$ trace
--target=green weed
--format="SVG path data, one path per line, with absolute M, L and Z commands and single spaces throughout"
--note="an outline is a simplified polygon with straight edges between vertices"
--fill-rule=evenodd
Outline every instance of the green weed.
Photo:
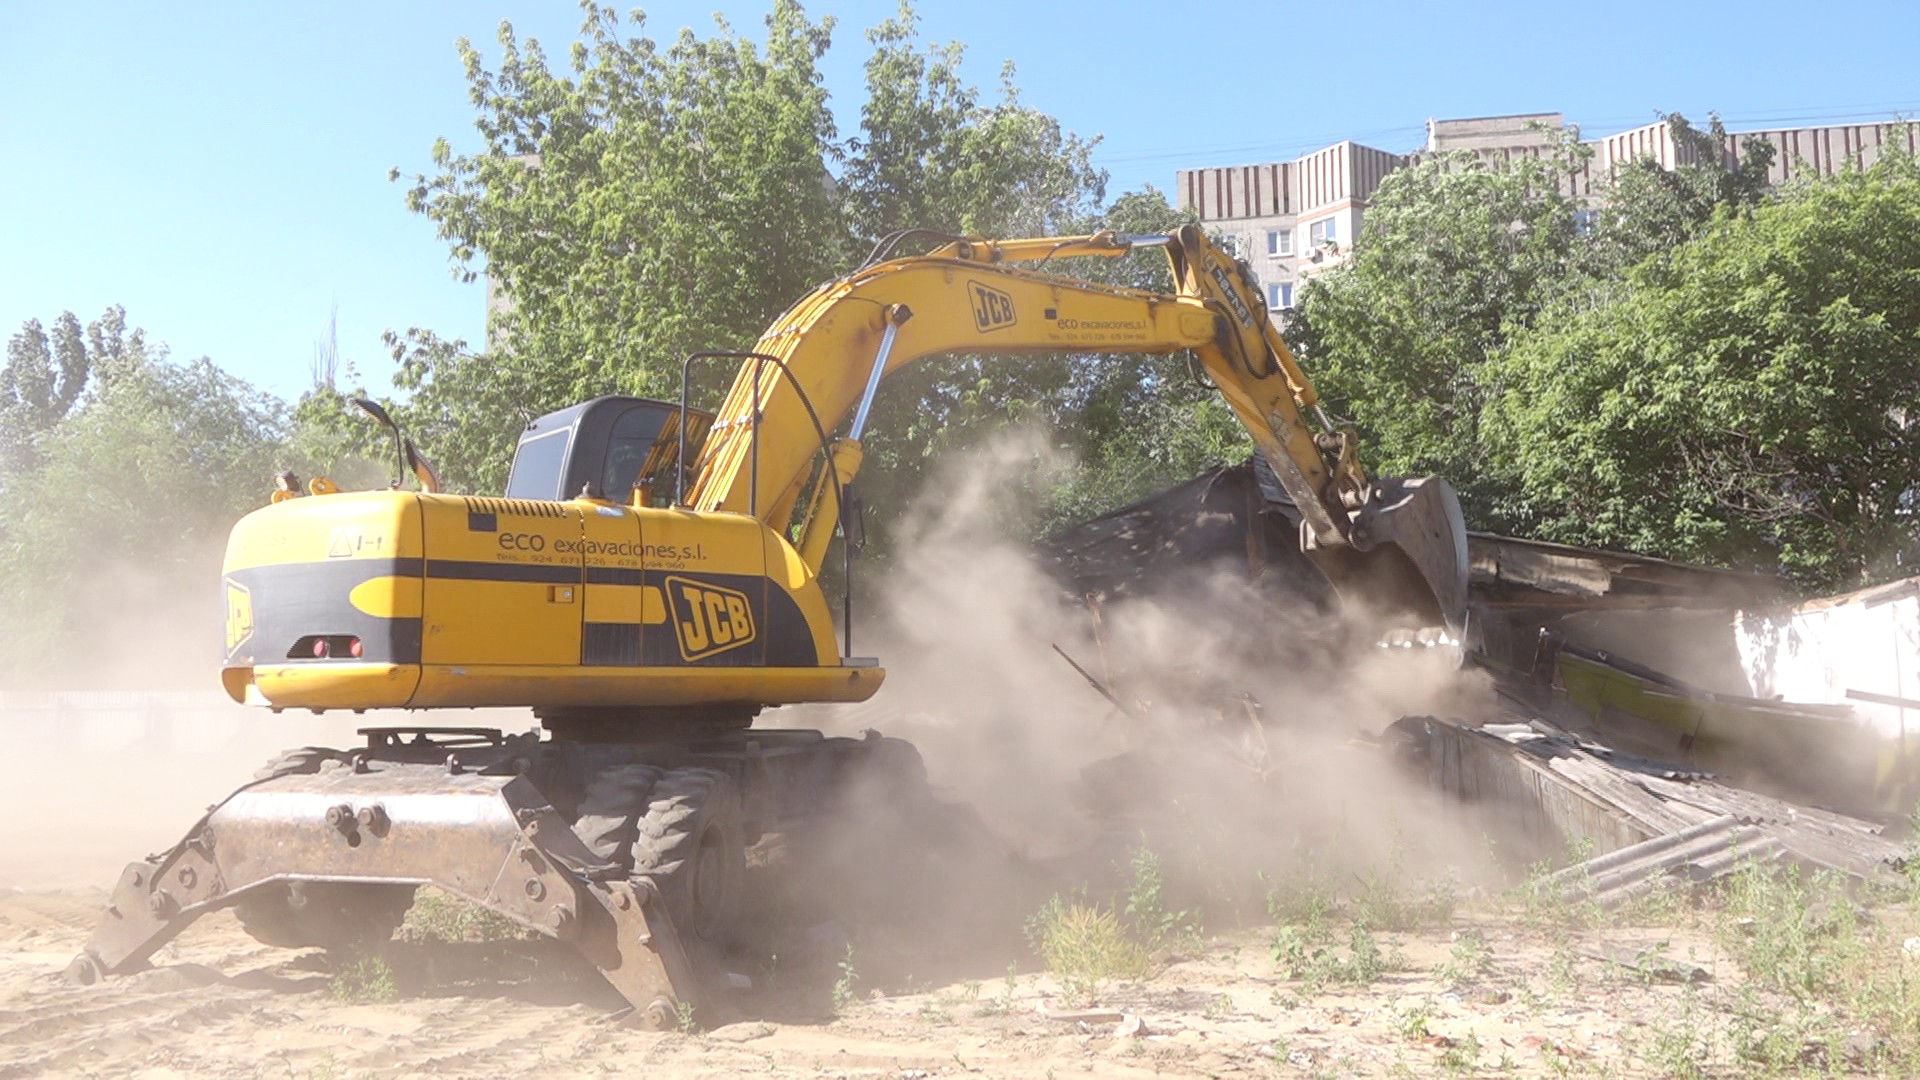
M 1144 978 L 1151 968 L 1147 949 L 1129 934 L 1127 926 L 1111 909 L 1078 901 L 1070 901 L 1056 895 L 1027 924 L 1027 934 L 1032 947 L 1047 968 L 1060 978 L 1070 997 L 1088 1000 L 1107 981 Z
M 1135 938 L 1151 951 L 1177 943 L 1196 943 L 1201 935 L 1198 916 L 1194 910 L 1172 910 L 1167 907 L 1163 894 L 1165 881 L 1159 858 L 1147 845 L 1144 837 L 1131 858 L 1129 887 L 1123 910 L 1126 921 Z
M 950 995 L 943 993 L 923 1002 L 916 1012 L 918 1018 L 929 1023 L 942 1024 L 951 1024 L 954 1019 L 951 1007 L 953 1000 Z
M 1261 880 L 1267 885 L 1266 904 L 1269 916 L 1276 925 L 1299 926 L 1311 934 L 1318 932 L 1339 908 L 1333 891 L 1323 878 L 1310 868 L 1277 882 L 1262 873 Z
M 1451 1043 L 1441 1055 L 1439 1063 L 1443 1070 L 1452 1075 L 1471 1075 L 1477 1071 L 1482 1050 L 1482 1045 L 1476 1036 L 1469 1034 Z
M 1394 1027 L 1401 1038 L 1411 1041 L 1425 1038 L 1431 1033 L 1429 1027 L 1433 1012 L 1433 1001 L 1429 996 L 1395 1012 Z
M 1590 928 L 1606 922 L 1605 912 L 1598 904 L 1576 890 L 1568 890 L 1565 885 L 1552 879 L 1561 867 L 1580 864 L 1591 858 L 1593 845 L 1590 839 L 1582 838 L 1569 845 L 1561 861 L 1543 860 L 1532 864 L 1522 882 L 1509 893 L 1510 899 L 1517 903 L 1523 923 L 1533 930 L 1560 933 L 1569 930 Z
M 1760 984 L 1808 1001 L 1846 988 L 1852 970 L 1863 960 L 1871 938 L 1861 933 L 1857 915 L 1844 878 L 1825 870 L 1808 877 L 1796 866 L 1774 867 L 1754 865 L 1726 878 L 1722 891 L 1724 905 L 1717 932 L 1720 944 Z
M 979 1002 L 976 1007 L 977 1015 L 984 1016 L 1006 1015 L 1012 1012 L 1016 993 L 1018 988 L 1018 973 L 1016 964 L 1009 964 L 1004 978 L 1002 992 L 998 997 Z M 972 996 L 970 1000 L 978 998 L 978 984 L 969 984 Z
M 537 936 L 504 916 L 459 897 L 428 888 L 421 888 L 397 935 L 399 940 L 409 943 L 447 942 L 451 943 L 523 940 Z
M 357 1004 L 381 1003 L 395 999 L 398 994 L 391 967 L 385 958 L 375 954 L 360 954 L 347 959 L 338 968 L 329 982 L 329 991 L 336 1000 L 346 1003 Z
M 1285 978 L 1301 982 L 1310 996 L 1329 984 L 1370 985 L 1396 964 L 1381 950 L 1375 937 L 1366 926 L 1356 923 L 1351 927 L 1345 955 L 1333 946 L 1316 943 L 1295 927 L 1285 926 L 1277 931 L 1271 950 L 1271 956 Z
M 1376 929 L 1398 931 L 1444 927 L 1450 922 L 1458 902 L 1458 891 L 1453 879 L 1444 877 L 1424 882 L 1413 882 L 1404 877 L 1400 857 L 1396 848 L 1384 870 L 1371 870 L 1361 878 L 1361 885 L 1353 899 L 1353 916 L 1356 922 Z
M 1712 1061 L 1712 1027 L 1698 1015 L 1698 1001 L 1693 991 L 1689 988 L 1677 1013 L 1655 1021 L 1651 1029 L 1651 1043 L 1645 1050 L 1644 1060 L 1653 1066 L 1658 1075 L 1683 1080 L 1699 1080 L 1707 1075 Z
M 1470 982 L 1487 971 L 1490 965 L 1492 954 L 1483 934 L 1476 929 L 1469 928 L 1460 931 L 1454 936 L 1448 961 L 1439 968 L 1437 974 L 1444 983 L 1455 986 Z
M 839 974 L 832 988 L 831 995 L 832 1011 L 837 1015 L 845 1011 L 856 999 L 856 988 L 859 978 L 854 962 L 854 948 L 849 942 L 844 958 L 837 963 Z

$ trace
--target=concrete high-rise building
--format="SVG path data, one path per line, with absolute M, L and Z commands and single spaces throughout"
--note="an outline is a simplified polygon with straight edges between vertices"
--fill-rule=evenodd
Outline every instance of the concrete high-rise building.
M 1346 261 L 1360 229 L 1368 202 L 1387 175 L 1432 154 L 1468 150 L 1491 162 L 1543 156 L 1568 129 L 1561 113 L 1536 114 L 1428 121 L 1425 146 L 1399 154 L 1346 141 L 1286 162 L 1178 170 L 1175 187 L 1178 206 L 1195 210 L 1205 225 L 1227 236 L 1263 281 L 1270 311 L 1278 314 L 1292 307 L 1302 281 Z M 1729 133 L 1721 149 L 1729 162 L 1737 162 L 1746 138 L 1763 139 L 1776 149 L 1768 177 L 1777 185 L 1802 174 L 1831 175 L 1849 163 L 1870 166 L 1889 145 L 1920 153 L 1920 122 L 1902 122 L 1795 128 Z M 1668 123 L 1658 122 L 1583 143 L 1593 151 L 1582 171 L 1568 178 L 1569 194 L 1581 199 L 1593 199 L 1616 168 L 1645 157 L 1668 169 L 1695 160 L 1692 148 L 1676 143 Z

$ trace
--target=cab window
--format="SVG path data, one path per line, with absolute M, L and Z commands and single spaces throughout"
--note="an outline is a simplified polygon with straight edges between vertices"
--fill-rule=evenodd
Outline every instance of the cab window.
M 570 429 L 559 429 L 521 442 L 516 453 L 506 492 L 506 497 L 541 500 L 559 500 Z
M 650 404 L 628 409 L 617 418 L 610 433 L 605 466 L 601 478 L 601 487 L 606 499 L 621 503 L 629 503 L 634 486 L 643 479 L 642 472 L 654 452 L 657 440 L 662 436 L 666 421 L 676 410 L 664 406 Z

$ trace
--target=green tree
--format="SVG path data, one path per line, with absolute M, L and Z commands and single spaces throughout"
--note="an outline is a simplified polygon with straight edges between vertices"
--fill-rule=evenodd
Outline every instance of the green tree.
M 898 13 L 867 33 L 872 52 L 865 67 L 867 99 L 861 109 L 861 132 L 845 147 L 841 180 L 844 209 L 853 237 L 868 243 L 899 230 L 920 229 L 999 237 L 1062 234 L 1087 222 L 1103 199 L 1106 177 L 1089 159 L 1096 142 L 1064 130 L 1056 118 L 1022 103 L 1011 63 L 1002 67 L 999 101 L 984 105 L 979 91 L 960 76 L 964 47 L 958 42 L 923 47 L 918 40 L 918 18 L 908 3 Z
M 1616 277 L 1649 257 L 1670 250 L 1688 240 L 1718 212 L 1747 212 L 1757 206 L 1768 191 L 1769 169 L 1777 153 L 1770 143 L 1752 136 L 1742 137 L 1736 159 L 1730 161 L 1722 150 L 1731 140 L 1717 114 L 1712 117 L 1707 131 L 1696 129 L 1678 112 L 1665 117 L 1679 160 L 1668 168 L 1647 155 L 1618 167 L 1603 188 L 1606 206 L 1599 211 L 1593 237 L 1596 248 L 1595 272 Z
M 483 145 L 460 155 L 443 139 L 433 149 L 434 174 L 415 177 L 407 192 L 408 206 L 431 219 L 450 246 L 455 272 L 471 280 L 484 267 L 504 303 L 493 312 L 487 356 L 419 331 L 394 341 L 417 427 L 432 431 L 456 481 L 496 489 L 503 483 L 512 440 L 530 415 L 598 394 L 619 391 L 664 396 L 676 391 L 681 357 L 700 349 L 741 347 L 811 285 L 844 265 L 852 252 L 838 218 L 828 163 L 840 151 L 816 63 L 829 45 L 832 21 L 810 22 L 796 2 L 778 0 L 768 18 L 765 48 L 738 36 L 722 21 L 711 39 L 685 31 L 665 49 L 638 33 L 644 18 L 635 12 L 629 34 L 613 10 L 590 3 L 566 73 L 555 74 L 537 41 L 521 42 L 507 23 L 498 32 L 503 55 L 496 72 L 464 38 L 459 44 Z
M 227 532 L 237 518 L 263 501 L 286 435 L 285 405 L 201 359 L 185 366 L 166 362 L 155 347 L 145 357 L 123 352 L 113 372 L 75 410 L 41 436 L 38 467 L 15 478 L 0 509 L 0 666 L 8 685 L 54 684 L 79 677 L 96 688 L 139 676 L 144 684 L 204 685 L 206 658 L 218 654 L 218 623 L 207 615 Z M 173 628 L 190 625 L 204 632 L 180 634 Z
M 285 464 L 303 479 L 322 474 L 347 490 L 379 487 L 392 480 L 397 467 L 389 434 L 351 403 L 353 398 L 371 397 L 358 382 L 354 363 L 340 354 L 336 310 L 331 312 L 326 328 L 315 343 L 310 386 L 295 403 L 290 413 L 290 431 L 283 457 Z M 397 410 L 396 404 L 390 400 L 382 402 L 391 412 Z
M 709 39 L 685 33 L 664 49 L 640 34 L 645 25 L 589 4 L 568 75 L 553 74 L 539 46 L 501 27 L 502 61 L 490 71 L 471 46 L 461 46 L 483 146 L 459 155 L 444 140 L 434 148 L 434 172 L 412 178 L 408 205 L 436 223 L 462 276 L 486 270 L 501 296 L 484 355 L 420 329 L 389 337 L 408 399 L 404 417 L 458 487 L 500 489 L 514 438 L 528 416 L 605 392 L 676 393 L 681 358 L 692 350 L 746 346 L 788 305 L 869 253 L 903 256 L 932 247 L 943 232 L 1010 236 L 1087 231 L 1105 224 L 1136 231 L 1166 228 L 1178 217 L 1158 191 L 1135 192 L 1104 207 L 1106 175 L 1090 162 L 1093 145 L 1021 100 L 1008 69 L 993 100 L 960 77 L 961 46 L 923 44 L 911 6 L 872 30 L 859 133 L 839 138 L 816 67 L 830 43 L 831 19 L 811 22 L 791 0 L 776 0 L 760 46 L 721 26 Z M 1126 445 L 1141 463 L 1186 461 L 1220 429 L 1173 422 L 1195 396 L 1177 361 L 1080 357 L 1048 361 L 968 356 L 918 364 L 889 381 L 875 410 L 861 487 L 870 502 L 895 506 L 920 485 L 930 458 L 973 444 L 1015 421 L 1087 432 L 1062 439 L 1092 452 L 1111 492 L 1161 477 L 1108 447 Z M 1053 269 L 1148 286 L 1164 275 L 1150 257 Z M 707 402 L 731 371 L 714 366 L 694 389 Z M 903 237 L 878 252 L 875 242 L 908 228 L 935 234 Z
M 124 309 L 115 305 L 84 329 L 71 311 L 59 315 L 50 334 L 37 319 L 29 319 L 9 341 L 5 365 L 0 368 L 0 490 L 4 490 L 5 476 L 34 469 L 41 458 L 37 443 L 81 402 L 91 379 L 110 380 L 129 369 L 139 367 L 148 353 L 143 331 L 126 328 Z
M 1920 171 L 1908 156 L 1889 156 L 1870 168 L 1790 187 L 1748 213 L 1717 212 L 1689 241 L 1638 265 L 1621 284 L 1554 313 L 1497 367 L 1506 391 L 1488 414 L 1495 455 L 1521 488 L 1521 525 L 1546 539 L 1615 547 L 1689 560 L 1781 570 L 1810 587 L 1846 588 L 1894 571 L 1913 573 L 1915 480 L 1920 470 Z
M 1584 273 L 1585 246 L 1575 227 L 1574 206 L 1565 179 L 1577 162 L 1577 144 L 1567 142 L 1557 155 L 1496 166 L 1465 152 L 1437 155 L 1389 175 L 1372 198 L 1348 265 L 1313 279 L 1303 290 L 1287 334 L 1336 412 L 1357 425 L 1370 468 L 1381 474 L 1438 473 L 1459 487 L 1471 521 L 1482 527 L 1501 523 L 1507 488 L 1484 468 L 1480 413 L 1498 389 L 1491 376 L 1493 363 L 1513 337 Z
M 989 102 L 959 74 L 965 48 L 959 44 L 921 45 L 914 10 L 904 3 L 897 15 L 871 30 L 861 130 L 843 158 L 843 208 L 847 226 L 861 251 L 903 230 L 926 229 L 936 235 L 907 237 L 873 251 L 873 258 L 915 254 L 941 243 L 941 234 L 1010 237 L 1080 233 L 1108 225 L 1127 231 L 1149 231 L 1155 206 L 1164 218 L 1172 214 L 1157 191 L 1119 201 L 1110 213 L 1102 209 L 1107 176 L 1090 162 L 1095 141 L 1065 131 L 1055 118 L 1022 102 L 1010 64 L 1002 68 L 999 99 Z M 937 460 L 978 445 L 1012 424 L 1030 424 L 1056 431 L 1061 444 L 1077 449 L 1078 415 L 1092 388 L 1117 377 L 1117 358 L 968 355 L 929 359 L 890 376 L 877 398 L 860 485 L 864 498 L 880 506 L 902 506 L 922 488 Z M 1158 265 L 1151 257 L 1128 261 L 1084 260 L 1050 266 L 1057 272 L 1147 286 L 1119 275 Z M 897 516 L 873 515 L 867 530 L 875 557 L 885 559 Z

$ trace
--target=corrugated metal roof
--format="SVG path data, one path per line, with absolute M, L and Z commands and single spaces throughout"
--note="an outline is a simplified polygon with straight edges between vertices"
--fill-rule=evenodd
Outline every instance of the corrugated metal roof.
M 1476 726 L 1429 717 L 1412 717 L 1395 725 L 1404 739 L 1421 742 L 1432 782 L 1466 801 L 1495 803 L 1529 835 L 1590 842 L 1600 856 L 1575 870 L 1605 873 L 1606 888 L 1617 888 L 1679 870 L 1695 880 L 1734 869 L 1749 859 L 1787 856 L 1805 864 L 1837 870 L 1861 878 L 1888 878 L 1905 857 L 1905 848 L 1884 836 L 1881 824 L 1735 787 L 1699 770 L 1612 751 L 1537 721 Z

